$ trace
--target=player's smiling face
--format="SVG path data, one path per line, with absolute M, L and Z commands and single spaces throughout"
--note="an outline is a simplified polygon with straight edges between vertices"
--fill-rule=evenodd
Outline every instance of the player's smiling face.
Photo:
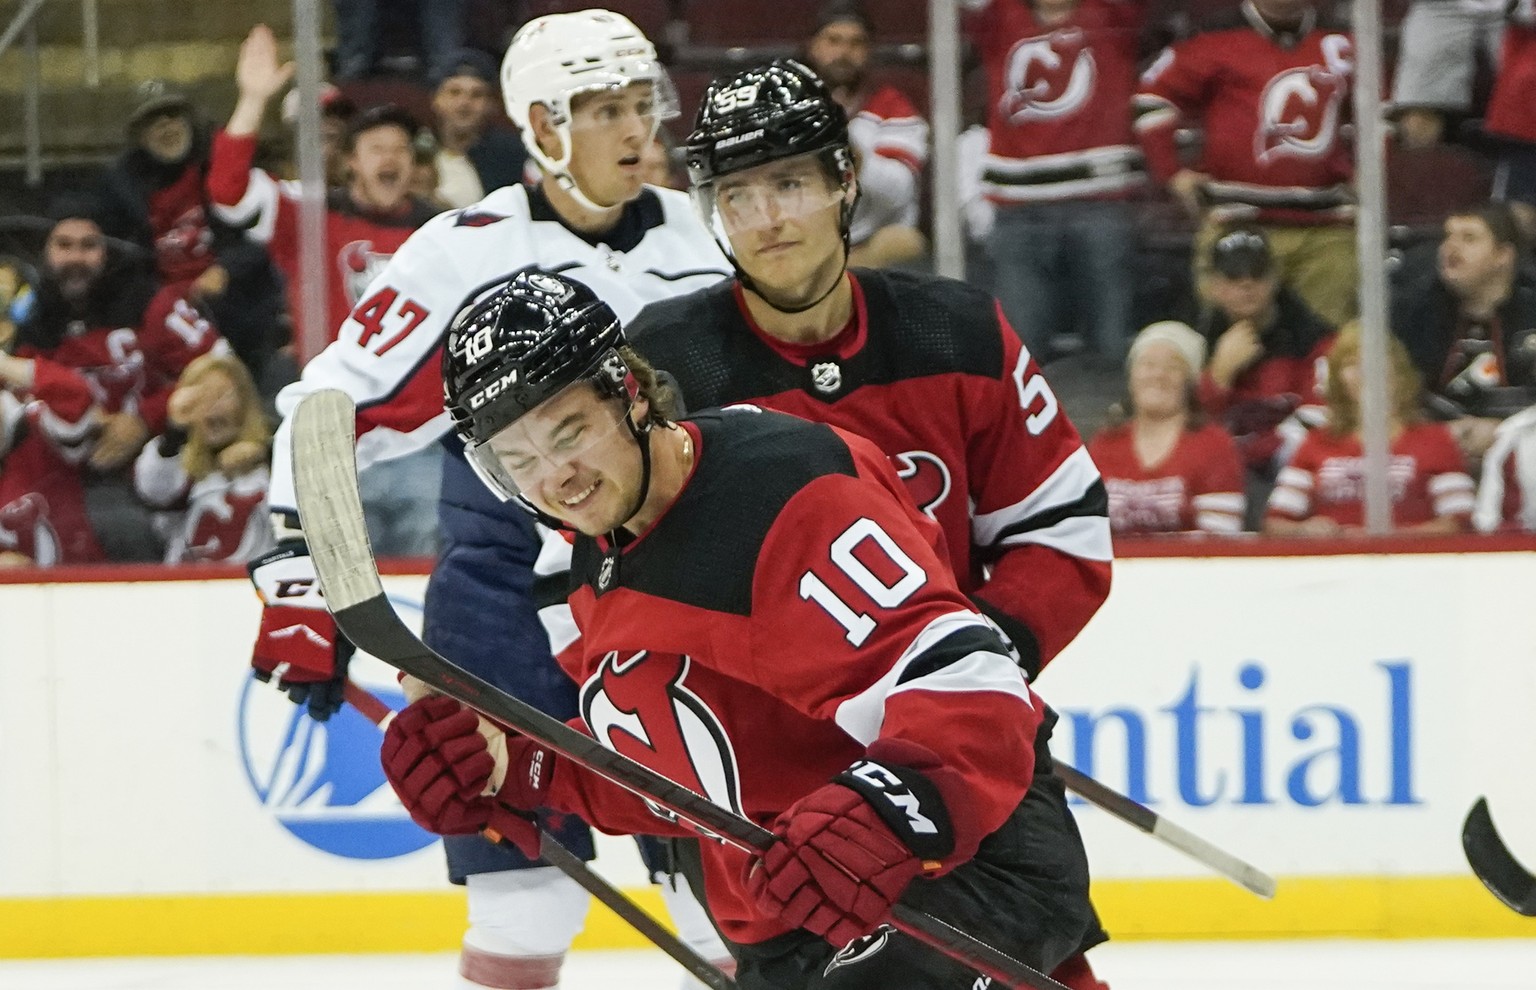
M 658 121 L 651 83 L 635 83 L 618 90 L 577 95 L 572 101 L 571 128 L 572 153 L 569 170 L 581 190 L 597 204 L 615 206 L 635 198 L 641 191 L 647 172 L 643 159 L 646 148 L 655 134 Z
M 738 263 L 756 285 L 777 300 L 793 306 L 824 294 L 830 279 L 842 274 L 843 254 L 840 213 L 845 194 L 815 154 L 781 160 L 723 177 L 716 185 L 716 209 Z
M 638 446 L 624 423 L 627 411 L 619 400 L 601 398 L 589 383 L 577 383 L 544 402 L 492 438 L 489 445 L 520 493 L 540 510 L 563 521 L 584 534 L 593 536 L 610 532 L 627 521 L 638 500 L 643 472 Z M 640 400 L 635 415 L 644 416 L 644 400 Z

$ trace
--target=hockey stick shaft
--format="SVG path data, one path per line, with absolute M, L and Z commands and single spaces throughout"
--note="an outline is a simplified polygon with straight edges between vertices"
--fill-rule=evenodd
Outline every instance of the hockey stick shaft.
M 1239 885 L 1264 898 L 1273 898 L 1277 883 L 1270 875 L 1183 828 L 1141 804 L 1062 762 L 1055 761 L 1055 771 L 1066 787 L 1106 812 L 1208 866 Z
M 573 853 L 548 831 L 540 829 L 540 859 L 557 868 L 698 979 L 715 990 L 736 990 L 736 984 L 726 973 L 681 941 L 633 901 L 592 870 L 582 858 Z M 396 714 L 389 706 L 354 682 L 348 681 L 344 687 L 344 697 L 367 718 L 384 729 Z M 481 834 L 495 844 L 512 845 L 490 829 Z
M 444 659 L 425 645 L 398 617 L 386 597 L 368 540 L 359 492 L 355 456 L 355 407 L 349 395 L 333 388 L 306 396 L 294 413 L 294 475 L 298 506 L 324 594 L 339 626 L 357 647 L 481 713 L 552 748 L 574 762 L 667 809 L 710 836 L 722 838 L 749 852 L 761 852 L 777 840 L 769 831 L 625 757 Z M 892 910 L 892 923 L 910 936 L 1004 986 L 1040 990 L 1067 990 L 1060 983 L 976 938 L 916 909 L 898 903 Z
M 1536 878 L 1517 861 L 1496 830 L 1485 798 L 1480 797 L 1471 808 L 1464 823 L 1462 837 L 1464 852 L 1474 873 L 1495 897 L 1522 916 L 1536 917 Z

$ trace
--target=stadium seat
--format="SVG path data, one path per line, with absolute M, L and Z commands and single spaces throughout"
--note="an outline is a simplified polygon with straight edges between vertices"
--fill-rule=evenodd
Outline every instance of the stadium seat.
M 586 0 L 527 0 L 523 5 L 524 20 L 552 13 L 560 13 L 588 9 L 598 6 L 624 15 L 632 21 L 655 43 L 663 40 L 665 27 L 671 16 L 671 0 L 605 0 L 600 5 Z
M 692 45 L 706 47 L 744 47 L 770 43 L 795 44 L 802 40 L 813 24 L 822 0 L 780 0 L 776 3 L 759 0 L 688 0 L 685 15 L 689 28 L 689 40 Z

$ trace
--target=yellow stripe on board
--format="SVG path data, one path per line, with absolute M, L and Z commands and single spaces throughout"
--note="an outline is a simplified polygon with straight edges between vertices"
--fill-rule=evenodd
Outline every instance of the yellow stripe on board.
M 0 958 L 163 955 L 446 952 L 457 949 L 466 923 L 462 890 L 419 893 L 297 894 L 0 899 Z M 1111 934 L 1122 939 L 1235 939 L 1324 937 L 1419 938 L 1536 937 L 1536 920 L 1519 917 L 1494 900 L 1474 878 L 1454 877 L 1281 878 L 1276 899 L 1266 902 L 1222 880 L 1105 881 L 1094 885 L 1094 899 Z M 595 905 L 577 949 L 633 948 L 647 944 L 608 910 Z M 662 914 L 661 898 L 654 888 L 627 891 L 647 912 Z

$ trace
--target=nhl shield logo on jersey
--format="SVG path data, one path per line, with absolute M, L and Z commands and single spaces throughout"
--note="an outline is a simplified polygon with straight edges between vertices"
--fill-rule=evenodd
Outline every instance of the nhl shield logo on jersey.
M 840 366 L 834 361 L 824 361 L 816 364 L 811 368 L 811 376 L 813 385 L 817 391 L 826 394 L 836 393 L 842 387 L 842 374 Z

